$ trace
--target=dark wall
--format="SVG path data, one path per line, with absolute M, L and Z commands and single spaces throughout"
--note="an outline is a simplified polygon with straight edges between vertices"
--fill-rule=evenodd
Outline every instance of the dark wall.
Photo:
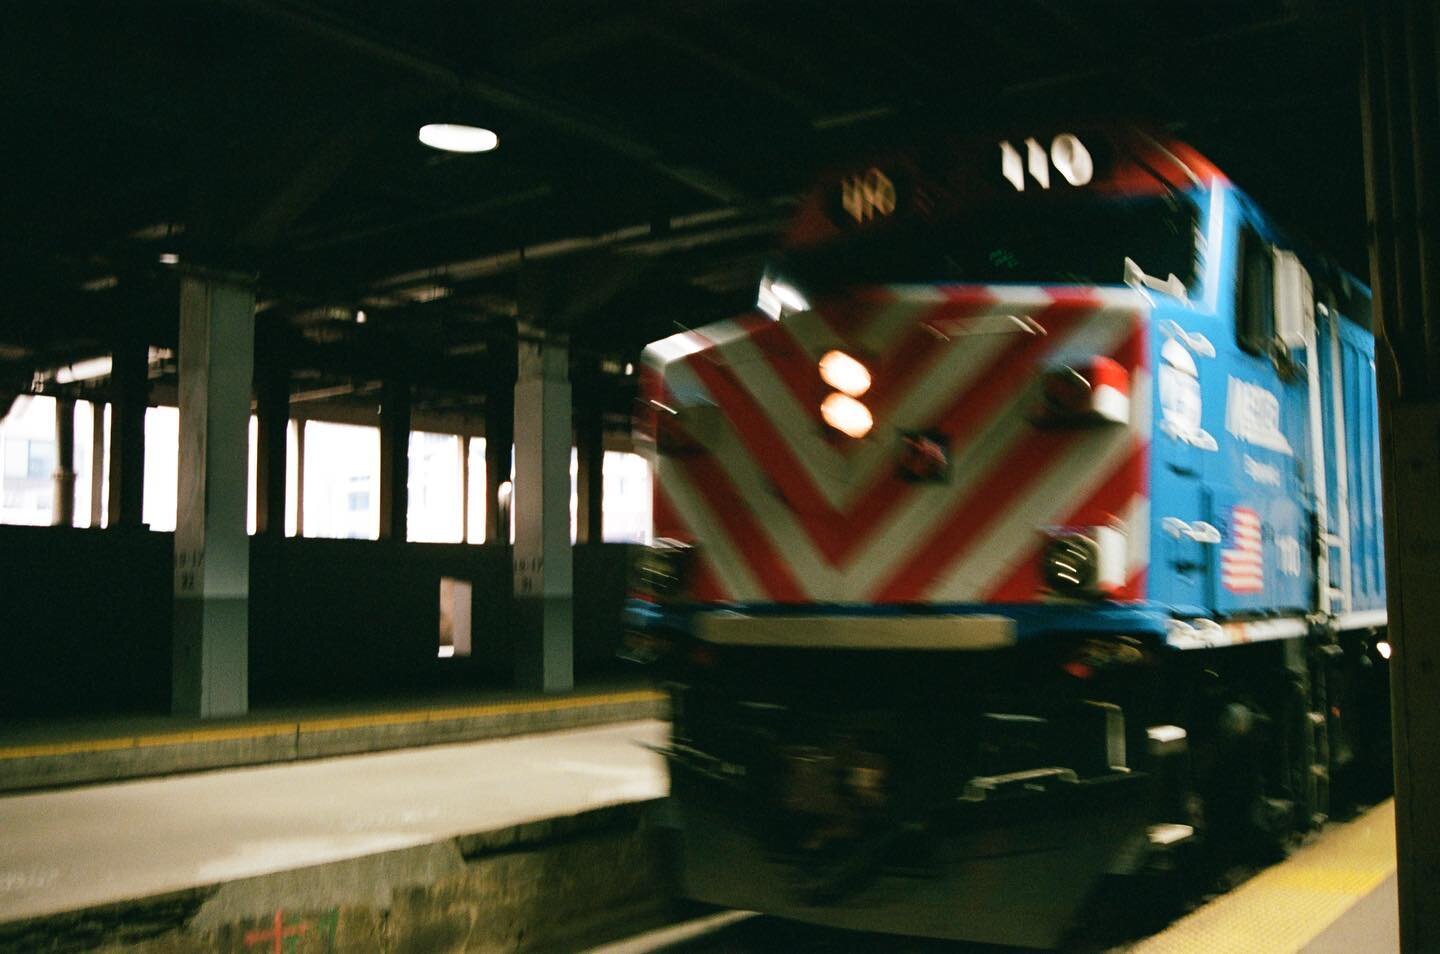
M 426 688 L 510 685 L 513 648 L 509 547 L 394 543 L 349 540 L 253 538 L 251 542 L 250 693 L 252 705 L 332 698 L 376 697 Z M 169 698 L 173 536 L 169 533 L 0 527 L 0 715 L 167 710 Z M 608 667 L 617 645 L 629 547 L 604 543 L 575 547 L 576 670 L 581 675 Z M 470 658 L 438 659 L 439 583 L 443 575 L 472 582 L 473 653 Z
M 53 528 L 0 526 L 0 716 L 22 713 L 83 713 L 101 711 L 164 711 L 169 699 L 173 535 L 134 530 L 94 531 Z

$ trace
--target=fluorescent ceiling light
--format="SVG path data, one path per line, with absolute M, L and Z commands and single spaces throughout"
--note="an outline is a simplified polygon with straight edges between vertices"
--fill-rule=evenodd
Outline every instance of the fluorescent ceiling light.
M 488 129 L 460 124 L 426 124 L 419 128 L 418 138 L 421 142 L 433 148 L 449 152 L 470 153 L 486 152 L 495 149 L 498 144 L 498 136 Z
M 108 356 L 83 360 L 57 369 L 54 376 L 55 383 L 64 384 L 95 379 L 110 375 L 112 368 L 112 359 Z

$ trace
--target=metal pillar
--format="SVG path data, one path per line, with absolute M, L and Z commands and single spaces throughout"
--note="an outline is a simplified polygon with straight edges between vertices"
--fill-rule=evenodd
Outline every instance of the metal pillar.
M 1437 97 L 1437 10 L 1433 0 L 1375 0 L 1363 5 L 1365 58 L 1363 101 L 1367 206 L 1370 223 L 1371 280 L 1376 329 L 1382 456 L 1391 667 L 1400 935 L 1404 951 L 1440 950 L 1440 815 L 1429 808 L 1440 782 L 1440 706 L 1436 706 L 1434 675 L 1440 668 L 1440 589 L 1434 585 L 1435 554 L 1440 551 L 1440 509 L 1434 496 L 1440 481 L 1440 218 L 1440 101 Z
M 380 516 L 379 539 L 406 542 L 408 525 L 408 450 L 411 425 L 411 399 L 409 383 L 394 380 L 385 382 L 382 392 L 380 411 Z
M 108 527 L 137 528 L 143 526 L 143 497 L 145 454 L 145 416 L 148 403 L 148 345 L 142 341 L 127 341 L 116 345 L 112 353 L 111 385 L 112 389 L 109 476 Z
M 256 534 L 279 538 L 284 535 L 286 508 L 287 434 L 289 420 L 289 379 L 287 369 L 272 362 L 262 368 L 257 365 L 255 382 L 257 421 Z
M 576 411 L 575 439 L 577 458 L 577 523 L 576 542 L 582 544 L 603 543 L 603 414 L 598 406 L 588 403 Z M 593 392 L 588 396 L 591 402 L 599 399 Z
M 470 436 L 461 435 L 460 440 L 460 463 L 461 543 L 468 543 L 470 536 L 470 508 L 471 504 L 470 485 Z
M 520 341 L 514 404 L 516 538 L 513 559 L 517 630 L 515 653 L 518 687 L 555 693 L 573 689 L 573 570 L 569 531 L 571 395 L 568 379 L 568 349 L 560 340 L 534 338 Z
M 206 717 L 244 714 L 248 707 L 248 624 L 249 540 L 246 533 L 248 421 L 252 378 L 254 292 L 241 278 L 192 273 L 181 280 L 179 351 L 179 467 L 175 557 L 172 707 L 174 713 Z
M 500 507 L 500 489 L 502 484 L 510 480 L 515 419 L 516 345 L 514 322 L 506 320 L 496 320 L 488 341 L 489 380 L 486 392 L 485 421 L 486 446 L 485 451 L 485 542 L 492 544 L 507 545 L 509 541 L 508 509 Z
M 98 529 L 102 526 L 104 514 L 104 476 L 106 471 L 105 462 L 105 433 L 104 414 L 106 405 L 102 402 L 91 402 L 92 414 L 92 432 L 90 472 L 91 476 L 90 495 L 90 527 Z
M 75 441 L 74 419 L 75 415 L 75 402 L 73 398 L 59 397 L 55 403 L 56 427 L 56 467 L 52 475 L 53 489 L 52 526 L 73 527 L 75 511 L 75 489 L 76 477 L 74 461 Z

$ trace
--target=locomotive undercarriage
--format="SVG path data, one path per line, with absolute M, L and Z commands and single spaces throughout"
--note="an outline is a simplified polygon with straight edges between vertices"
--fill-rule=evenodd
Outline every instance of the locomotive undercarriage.
M 694 898 L 835 926 L 1036 946 L 1059 945 L 1108 875 L 1149 875 L 1179 867 L 1215 871 L 1236 860 L 1268 860 L 1330 810 L 1330 775 L 1358 757 L 1338 699 L 1354 687 L 1355 646 L 1322 651 L 1301 640 L 1204 652 L 1172 652 L 1138 638 L 1056 637 L 1011 649 L 981 653 L 845 652 L 704 646 L 674 684 L 675 730 L 669 757 L 685 893 Z

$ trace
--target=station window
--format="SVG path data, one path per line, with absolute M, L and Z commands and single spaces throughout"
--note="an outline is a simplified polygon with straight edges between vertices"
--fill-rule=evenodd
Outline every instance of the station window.
M 408 448 L 408 504 L 407 537 L 410 541 L 423 542 L 462 543 L 462 514 L 464 507 L 462 476 L 463 439 L 459 435 L 419 431 L 411 431 Z
M 605 542 L 626 543 L 649 543 L 651 534 L 651 512 L 652 496 L 649 463 L 639 454 L 606 450 L 603 461 L 604 496 L 603 501 L 603 538 Z
M 304 513 L 303 536 L 378 539 L 379 509 L 376 493 L 380 476 L 380 438 L 378 427 L 305 421 L 305 468 L 302 504 Z
M 142 520 L 151 530 L 169 532 L 174 530 L 177 522 L 179 413 L 177 407 L 155 406 L 146 409 L 144 424 L 145 435 L 144 446 L 145 461 L 142 500 Z
M 52 511 L 52 479 L 55 457 L 55 415 L 53 398 L 22 396 L 8 407 L 0 406 L 0 412 L 10 411 L 0 422 L 0 492 L 0 522 L 12 524 L 46 525 L 50 522 Z
M 1250 227 L 1246 226 L 1242 231 L 1240 247 L 1241 269 L 1236 310 L 1236 325 L 1237 341 L 1243 349 L 1253 354 L 1268 355 L 1275 333 L 1274 302 L 1273 254 L 1270 246 Z

